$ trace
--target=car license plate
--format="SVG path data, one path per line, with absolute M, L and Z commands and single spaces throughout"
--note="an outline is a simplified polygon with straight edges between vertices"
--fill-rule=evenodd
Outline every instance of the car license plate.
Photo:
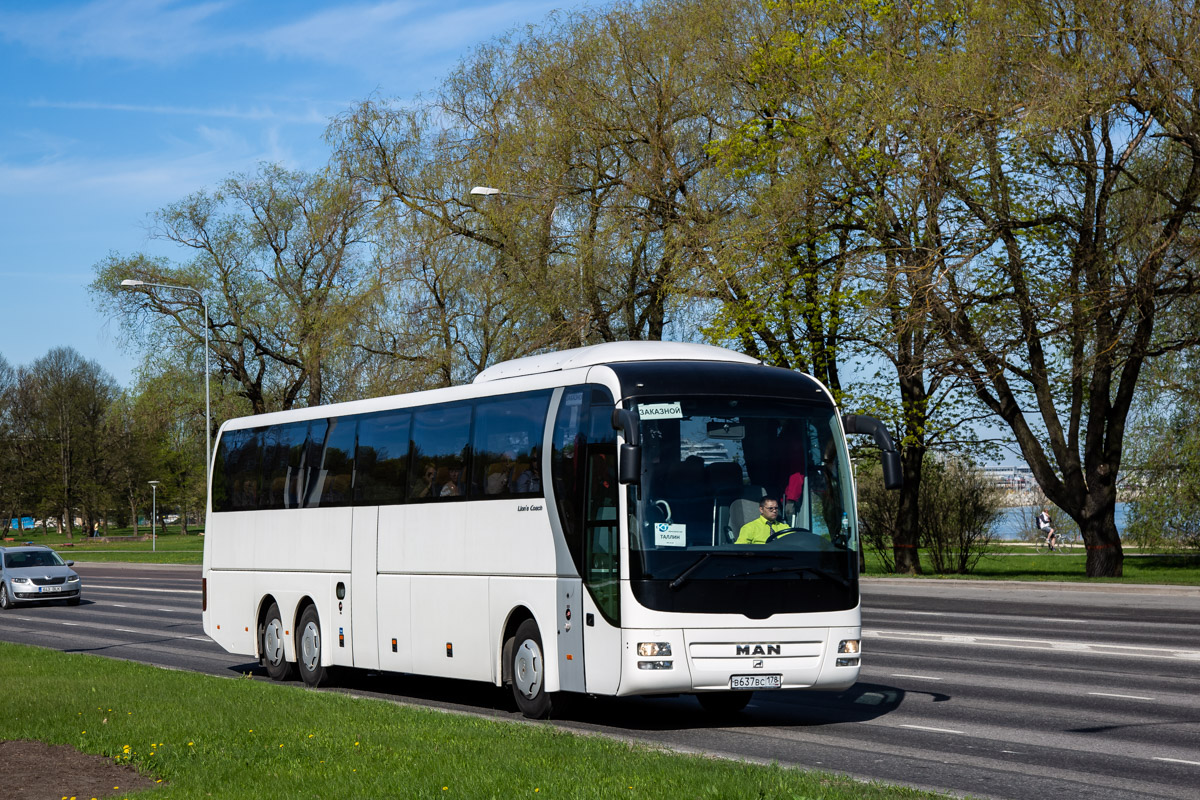
M 758 689 L 781 688 L 782 682 L 782 676 L 779 674 L 765 674 L 761 675 L 735 675 L 731 677 L 730 689 Z
M 50 593 L 56 593 L 62 591 L 62 587 L 58 586 L 44 586 L 39 588 L 39 592 Z

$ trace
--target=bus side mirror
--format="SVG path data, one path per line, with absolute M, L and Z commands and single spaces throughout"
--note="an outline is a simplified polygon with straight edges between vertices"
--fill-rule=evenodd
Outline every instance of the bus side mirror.
M 885 488 L 891 490 L 896 490 L 901 488 L 903 484 L 903 480 L 900 457 L 896 450 L 882 452 L 882 458 L 883 476 Z
M 620 447 L 618 477 L 620 484 L 636 484 L 640 479 L 640 446 L 638 436 L 638 417 L 634 411 L 623 409 L 614 409 L 611 420 L 613 428 L 621 432 L 625 441 Z
M 843 415 L 842 420 L 843 426 L 847 434 L 853 433 L 871 435 L 881 451 L 884 484 L 886 489 L 891 490 L 899 489 L 903 484 L 903 479 L 900 456 L 885 425 L 878 419 L 863 415 Z

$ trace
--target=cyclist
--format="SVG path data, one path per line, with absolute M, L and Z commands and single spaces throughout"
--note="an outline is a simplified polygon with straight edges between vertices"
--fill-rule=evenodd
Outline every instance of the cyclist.
M 1055 550 L 1056 538 L 1056 534 L 1055 530 L 1051 525 L 1051 519 L 1047 509 L 1043 508 L 1036 520 L 1037 527 L 1045 534 L 1045 540 L 1047 545 L 1050 550 Z

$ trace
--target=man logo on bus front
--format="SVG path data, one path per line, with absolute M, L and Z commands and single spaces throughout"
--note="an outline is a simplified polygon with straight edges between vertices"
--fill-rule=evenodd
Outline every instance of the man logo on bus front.
M 752 645 L 746 644 L 740 644 L 736 646 L 736 655 L 758 656 L 761 655 L 781 655 L 781 645 L 777 644 L 770 644 L 765 646 L 761 644 L 756 644 Z

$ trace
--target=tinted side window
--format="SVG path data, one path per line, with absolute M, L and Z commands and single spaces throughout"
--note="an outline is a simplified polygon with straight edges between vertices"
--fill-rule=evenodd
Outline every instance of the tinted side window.
M 263 496 L 260 508 L 278 509 L 300 507 L 305 486 L 306 450 L 309 422 L 303 422 L 271 426 L 264 431 L 262 440 L 263 460 L 263 479 L 262 484 Z
M 409 490 L 409 500 L 461 498 L 467 495 L 466 479 L 470 450 L 471 406 L 436 407 L 416 411 L 413 416 L 413 467 L 415 475 Z
M 229 430 L 223 434 L 219 443 L 213 481 L 213 511 L 230 511 L 253 510 L 259 508 L 259 494 L 261 471 L 260 429 Z
M 410 445 L 410 428 L 411 414 L 406 411 L 389 411 L 359 417 L 356 463 L 355 504 L 360 505 L 398 504 L 404 502 L 407 484 L 407 467 Z
M 356 440 L 356 417 L 330 418 L 322 439 L 318 441 L 314 433 L 310 451 L 313 467 L 309 476 L 310 487 L 306 507 L 321 507 L 349 505 L 353 499 L 354 473 L 354 459 Z
M 479 401 L 476 406 L 472 454 L 473 463 L 472 494 L 476 497 L 491 498 L 542 495 L 541 456 L 543 436 L 550 392 L 537 392 L 499 400 Z

